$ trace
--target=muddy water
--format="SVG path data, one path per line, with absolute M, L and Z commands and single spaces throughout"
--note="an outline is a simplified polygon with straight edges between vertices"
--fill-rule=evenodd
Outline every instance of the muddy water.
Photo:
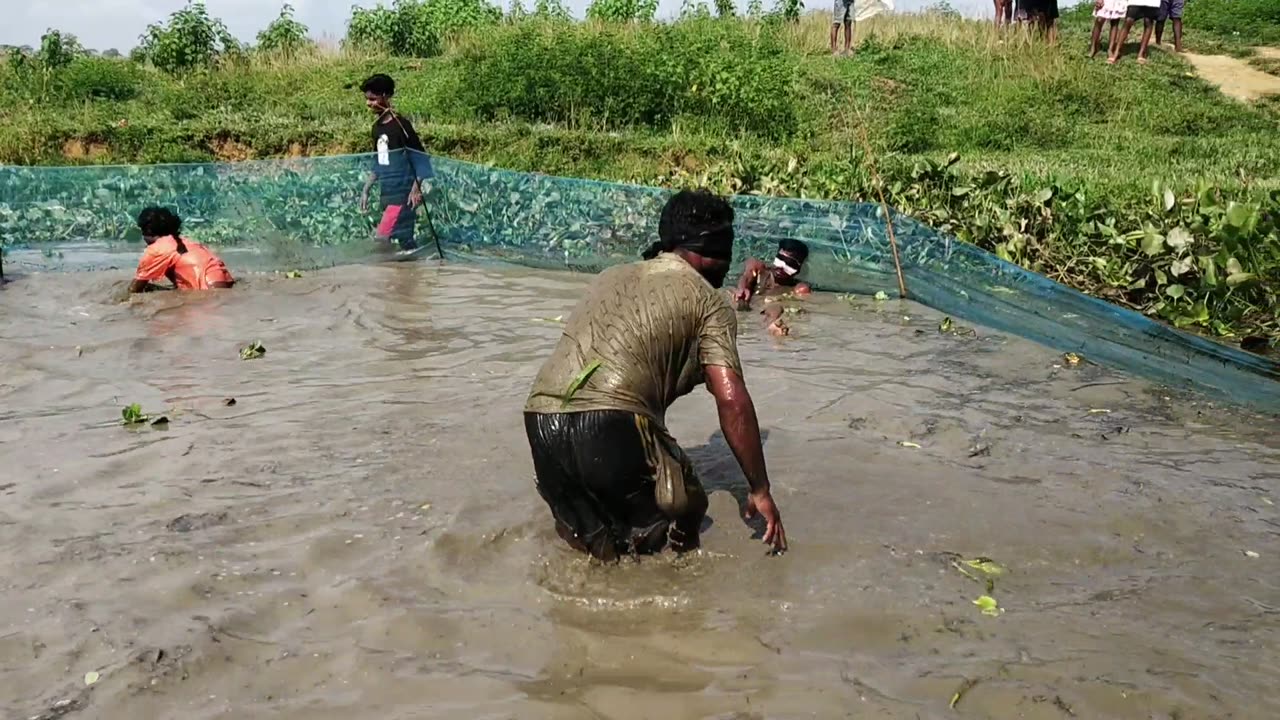
M 701 393 L 678 402 L 669 421 L 713 491 L 710 523 L 700 555 L 600 568 L 561 547 L 535 490 L 519 411 L 532 376 L 586 279 L 578 275 L 417 265 L 314 272 L 299 280 L 254 275 L 238 290 L 205 296 L 160 294 L 121 305 L 103 302 L 121 273 L 33 274 L 0 289 L 0 714 L 16 718 L 802 718 L 1271 718 L 1280 716 L 1280 567 L 1277 423 L 1178 397 L 1090 366 L 1068 367 L 1046 349 L 977 328 L 977 336 L 939 334 L 937 314 L 910 304 L 816 298 L 783 341 L 744 318 L 741 343 L 793 552 L 771 558 L 736 514 L 742 480 L 716 426 L 713 402 Z M 993 591 L 1005 613 L 985 617 L 972 602 L 984 588 L 950 567 L 948 553 L 990 556 L 1009 568 Z M 119 409 L 132 401 L 171 418 L 166 428 L 124 429 Z M 265 358 L 241 362 L 236 348 L 256 339 L 268 348 Z

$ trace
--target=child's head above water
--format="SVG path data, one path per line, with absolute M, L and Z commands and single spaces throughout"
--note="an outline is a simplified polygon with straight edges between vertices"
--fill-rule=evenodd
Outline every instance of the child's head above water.
M 137 219 L 137 225 L 145 241 L 149 245 L 159 238 L 170 236 L 177 238 L 181 229 L 181 221 L 179 217 L 168 209 L 156 206 L 150 206 L 141 211 Z

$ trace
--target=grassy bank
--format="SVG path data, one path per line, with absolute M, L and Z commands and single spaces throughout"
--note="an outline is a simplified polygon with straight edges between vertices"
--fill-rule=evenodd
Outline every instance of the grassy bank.
M 1280 115 L 1274 103 L 1243 105 L 1224 98 L 1175 57 L 1157 51 L 1150 67 L 1139 67 L 1130 56 L 1116 68 L 1084 58 L 1086 23 L 1067 18 L 1060 49 L 992 33 L 988 25 L 929 15 L 879 18 L 860 26 L 857 56 L 836 61 L 826 53 L 828 19 L 810 16 L 795 24 L 742 20 L 702 20 L 655 26 L 523 21 L 461 31 L 445 43 L 443 55 L 425 59 L 395 58 L 374 51 L 264 53 L 226 62 L 216 70 L 170 75 L 136 62 L 77 59 L 55 72 L 22 75 L 11 65 L 0 71 L 0 162 L 23 164 L 187 162 L 368 151 L 369 115 L 354 87 L 372 71 L 390 71 L 399 81 L 398 105 L 415 120 L 433 152 L 527 171 L 675 186 L 706 185 L 727 192 L 870 200 L 882 189 L 895 207 L 1056 280 L 1184 326 L 1222 335 L 1274 334 L 1280 273 Z

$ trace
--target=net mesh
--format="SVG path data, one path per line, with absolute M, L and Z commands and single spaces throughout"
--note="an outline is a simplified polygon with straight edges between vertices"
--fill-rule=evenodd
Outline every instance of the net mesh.
M 372 194 L 369 211 L 361 212 L 360 195 L 377 157 L 361 155 L 215 164 L 106 167 L 0 168 L 0 238 L 8 248 L 35 248 L 27 253 L 47 257 L 51 247 L 80 247 L 80 257 L 94 257 L 93 249 L 140 251 L 134 218 L 142 207 L 154 203 L 175 208 L 184 221 L 184 234 L 235 253 L 234 269 L 288 269 L 358 261 L 372 257 L 370 238 L 378 217 L 379 193 Z M 1050 281 L 895 213 L 892 219 L 910 298 L 958 318 L 1015 335 L 1171 386 L 1203 391 L 1271 413 L 1280 411 L 1280 368 L 1273 361 L 1182 332 Z M 433 157 L 434 178 L 418 223 L 418 241 L 433 250 L 437 238 L 447 256 L 505 260 L 524 265 L 593 271 L 633 259 L 656 237 L 658 219 L 669 190 L 516 172 Z M 739 196 L 732 199 L 737 213 L 737 258 L 772 256 L 779 238 L 805 240 L 811 251 L 804 277 L 819 290 L 862 293 L 897 292 L 884 212 L 876 204 Z

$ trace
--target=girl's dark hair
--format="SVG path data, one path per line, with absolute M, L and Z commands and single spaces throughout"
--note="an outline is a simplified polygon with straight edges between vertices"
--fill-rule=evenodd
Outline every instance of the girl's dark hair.
M 652 244 L 641 254 L 644 259 L 652 259 L 662 252 L 683 248 L 703 256 L 715 259 L 732 259 L 734 210 L 726 200 L 705 189 L 681 191 L 671 197 L 663 209 L 659 223 L 659 241 Z
M 151 206 L 142 210 L 137 219 L 137 224 L 143 236 L 160 237 L 172 235 L 177 236 L 181 229 L 181 221 L 179 217 L 168 209 L 156 206 Z
M 161 237 L 172 236 L 177 241 L 179 253 L 185 253 L 186 249 L 179 235 L 182 223 L 180 218 L 168 209 L 156 206 L 151 206 L 142 210 L 137 219 L 138 227 L 144 237 Z
M 395 81 L 388 75 L 380 73 L 372 76 L 365 80 L 361 86 L 361 91 L 367 93 L 388 97 L 394 96 L 395 90 Z

